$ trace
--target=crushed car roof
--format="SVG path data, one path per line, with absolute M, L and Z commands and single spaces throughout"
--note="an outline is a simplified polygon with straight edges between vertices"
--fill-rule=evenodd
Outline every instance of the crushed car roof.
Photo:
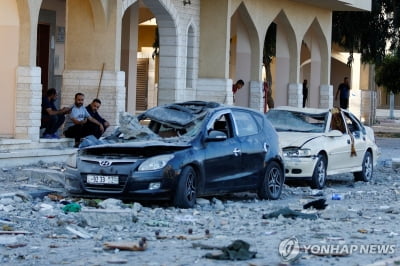
M 220 106 L 220 104 L 215 102 L 193 101 L 188 101 L 188 102 L 168 104 L 151 108 L 139 116 L 139 120 L 145 117 L 153 120 L 174 126 L 184 127 L 188 125 L 198 118 L 204 115 L 207 110 L 211 108 L 215 108 Z

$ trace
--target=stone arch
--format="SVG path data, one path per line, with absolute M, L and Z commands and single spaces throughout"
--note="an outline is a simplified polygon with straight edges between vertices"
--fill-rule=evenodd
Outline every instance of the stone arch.
M 329 62 L 329 54 L 328 42 L 327 38 L 323 32 L 322 28 L 317 18 L 315 18 L 310 26 L 309 30 L 307 31 L 312 31 L 313 35 L 314 35 L 317 42 L 320 53 L 320 56 L 321 62 Z M 321 84 L 329 84 L 329 82 L 330 64 L 326 63 L 322 64 L 321 65 L 321 73 L 320 77 L 321 81 Z
M 19 38 L 19 65 L 28 66 L 36 66 L 36 44 L 37 32 L 36 28 L 37 26 L 39 13 L 42 2 L 42 0 L 37 1 L 17 0 L 18 9 L 20 25 Z
M 192 90 L 195 86 L 194 82 L 195 78 L 195 70 L 196 66 L 195 61 L 195 42 L 196 44 L 195 37 L 195 31 L 194 27 L 192 23 L 189 23 L 189 25 L 187 31 L 187 43 L 186 70 L 186 83 L 185 87 L 188 88 L 192 88 Z
M 230 50 L 230 76 L 234 82 L 238 79 L 243 79 L 245 82 L 245 86 L 239 91 L 237 93 L 235 97 L 236 101 L 236 105 L 249 106 L 251 97 L 251 92 L 249 84 L 251 80 L 260 80 L 261 76 L 260 57 L 260 44 L 258 34 L 254 23 L 245 4 L 241 3 L 234 12 L 231 17 Z
M 317 19 L 314 19 L 305 34 L 303 38 L 301 49 L 300 75 L 301 79 L 308 79 L 309 90 L 307 107 L 319 107 L 321 95 L 320 94 L 320 84 L 328 84 L 329 71 L 328 56 L 328 51 L 326 39 L 323 33 L 320 25 Z
M 248 32 L 248 35 L 251 48 L 251 67 L 250 72 L 251 70 L 251 77 L 249 77 L 253 80 L 259 80 L 261 76 L 260 59 L 260 45 L 259 36 L 256 27 L 252 18 L 249 12 L 249 11 L 244 3 L 242 3 L 238 8 L 237 10 L 241 16 L 242 20 L 245 25 Z
M 121 6 L 121 17 L 123 20 L 127 13 L 130 12 L 129 27 L 128 40 L 122 41 L 122 50 L 121 54 L 125 53 L 125 59 L 121 57 L 121 65 L 128 66 L 125 70 L 127 80 L 126 84 L 127 88 L 127 110 L 130 112 L 136 112 L 136 96 L 138 92 L 136 84 L 138 62 L 137 51 L 129 47 L 137 47 L 139 40 L 139 23 L 155 18 L 157 23 L 159 50 L 159 54 L 148 61 L 149 78 L 148 83 L 147 101 L 148 107 L 161 104 L 177 101 L 179 97 L 183 98 L 184 94 L 178 91 L 184 89 L 185 81 L 184 71 L 178 71 L 178 65 L 185 70 L 186 64 L 186 59 L 181 48 L 187 44 L 182 43 L 178 43 L 178 30 L 177 28 L 178 12 L 170 1 L 146 0 L 142 1 L 132 0 L 123 0 Z M 125 42 L 131 43 L 127 46 L 123 46 Z M 149 50 L 143 53 L 145 57 Z M 180 82 L 178 82 L 178 73 L 180 78 Z M 123 35 L 122 39 L 128 37 Z M 124 21 L 122 29 L 124 31 Z M 177 56 L 179 52 L 182 56 Z
M 297 40 L 295 32 L 285 12 L 282 10 L 273 21 L 277 24 L 276 46 L 275 71 L 275 80 L 272 85 L 272 89 L 275 95 L 275 105 L 288 105 L 288 88 L 290 83 L 297 83 L 298 77 L 298 63 L 299 59 L 297 45 Z
M 109 2 L 102 0 L 89 0 L 93 16 L 94 25 L 94 29 L 97 31 L 105 30 L 108 23 L 108 14 L 106 14 L 106 10 L 110 11 L 110 8 L 107 8 L 107 3 Z
M 178 63 L 184 63 L 182 62 L 178 62 L 178 51 L 179 45 L 178 40 L 177 25 L 179 25 L 178 13 L 170 1 L 165 1 L 143 0 L 143 2 L 150 10 L 154 15 L 157 21 L 159 36 L 160 49 L 159 56 L 159 72 L 158 95 L 158 104 L 163 104 L 173 102 L 179 100 L 184 95 L 177 92 L 183 87 L 183 83 L 179 88 L 178 77 Z

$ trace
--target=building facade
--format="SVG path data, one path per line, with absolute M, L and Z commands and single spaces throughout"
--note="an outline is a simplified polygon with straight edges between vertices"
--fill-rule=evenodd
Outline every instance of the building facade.
M 0 101 L 0 111 L 4 119 L 0 125 L 0 138 L 28 139 L 36 142 L 40 137 L 41 99 L 48 88 L 56 87 L 60 96 L 59 107 L 72 105 L 75 93 L 80 92 L 86 94 L 86 105 L 95 97 L 102 99 L 101 114 L 116 127 L 120 111 L 135 113 L 160 104 L 190 100 L 207 100 L 250 107 L 261 111 L 265 110 L 263 58 L 263 48 L 268 28 L 272 25 L 276 25 L 276 54 L 271 65 L 271 87 L 275 105 L 302 106 L 302 81 L 307 78 L 309 85 L 308 107 L 330 107 L 334 105 L 334 91 L 345 76 L 351 77 L 353 90 L 371 90 L 369 70 L 359 64 L 349 69 L 346 65 L 347 59 L 343 54 L 333 51 L 331 43 L 332 11 L 338 10 L 359 11 L 371 10 L 371 0 L 324 0 L 101 0 L 1 0 L 0 5 L 0 87 L 2 94 Z M 245 80 L 245 86 L 237 92 L 233 103 L 232 84 L 238 79 Z

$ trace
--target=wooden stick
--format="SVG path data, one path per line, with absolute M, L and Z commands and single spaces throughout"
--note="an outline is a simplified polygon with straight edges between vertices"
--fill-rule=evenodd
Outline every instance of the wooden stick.
M 101 84 L 102 79 L 105 65 L 105 63 L 103 63 L 102 67 L 101 74 L 98 87 L 96 98 L 100 97 L 99 96 L 99 95 Z

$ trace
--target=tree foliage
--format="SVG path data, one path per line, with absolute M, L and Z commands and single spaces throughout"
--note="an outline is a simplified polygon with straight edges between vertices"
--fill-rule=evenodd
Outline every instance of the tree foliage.
M 376 68 L 375 82 L 376 82 L 378 86 L 383 86 L 387 91 L 391 91 L 396 94 L 396 93 L 400 92 L 400 79 L 399 75 L 400 63 L 400 58 L 395 55 L 387 55 L 383 60 Z
M 355 11 L 349 12 L 347 11 L 333 12 L 332 41 L 342 47 L 352 55 L 353 52 L 361 53 L 361 58 L 362 62 L 367 63 L 380 64 L 388 53 L 398 53 L 400 44 L 400 36 L 399 32 L 400 26 L 400 0 L 372 0 L 372 5 L 371 12 L 359 12 Z

